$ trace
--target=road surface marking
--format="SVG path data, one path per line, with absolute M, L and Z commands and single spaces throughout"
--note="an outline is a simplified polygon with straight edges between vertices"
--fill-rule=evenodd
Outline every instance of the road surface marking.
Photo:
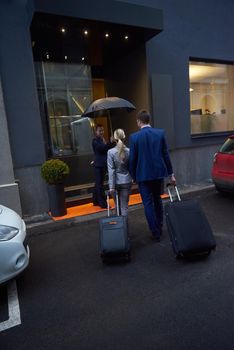
M 20 309 L 19 305 L 17 289 L 15 280 L 11 280 L 13 281 L 8 282 L 8 311 L 9 319 L 5 321 L 0 323 L 0 332 L 18 325 L 21 324 Z

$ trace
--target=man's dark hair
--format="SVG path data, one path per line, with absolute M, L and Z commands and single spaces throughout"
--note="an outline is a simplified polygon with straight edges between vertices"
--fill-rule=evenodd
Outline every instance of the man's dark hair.
M 150 120 L 150 115 L 148 111 L 146 110 L 140 110 L 138 113 L 136 118 L 138 118 L 136 119 L 141 121 L 141 122 L 145 124 L 149 124 Z
M 98 128 L 103 128 L 103 125 L 101 124 L 96 124 L 95 127 L 96 132 Z

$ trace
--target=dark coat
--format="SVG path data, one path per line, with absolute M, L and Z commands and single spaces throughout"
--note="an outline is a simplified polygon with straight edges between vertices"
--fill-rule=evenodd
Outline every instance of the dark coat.
M 172 165 L 170 159 L 166 142 L 164 131 L 163 129 L 157 129 L 147 126 L 135 133 L 130 136 L 130 150 L 129 167 L 130 173 L 133 179 L 137 182 L 155 180 L 164 178 L 173 173 Z
M 101 137 L 95 137 L 92 142 L 92 145 L 94 153 L 94 166 L 97 167 L 107 167 L 107 152 L 108 150 L 116 145 L 115 143 L 111 143 L 111 142 L 104 143 Z

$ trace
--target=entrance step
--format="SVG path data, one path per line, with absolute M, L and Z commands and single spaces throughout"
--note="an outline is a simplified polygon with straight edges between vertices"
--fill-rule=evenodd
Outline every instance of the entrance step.
M 94 183 L 89 183 L 87 184 L 77 185 L 66 187 L 65 188 L 66 203 L 67 207 L 78 206 L 76 205 L 86 204 L 92 202 L 92 196 L 94 185 Z M 106 182 L 105 181 L 104 186 L 105 190 L 109 189 L 108 188 L 108 183 Z
M 65 188 L 66 203 L 67 207 L 71 207 L 83 204 L 91 203 L 92 201 L 92 196 L 94 185 L 94 183 L 89 183 L 89 184 L 70 186 Z M 139 193 L 138 188 L 136 184 L 135 183 L 132 187 L 132 194 Z M 108 190 L 108 183 L 106 182 L 105 181 L 104 186 L 105 191 Z

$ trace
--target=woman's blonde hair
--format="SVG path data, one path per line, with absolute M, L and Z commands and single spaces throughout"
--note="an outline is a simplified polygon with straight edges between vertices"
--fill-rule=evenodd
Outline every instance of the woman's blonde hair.
M 117 146 L 119 158 L 123 161 L 125 160 L 125 155 L 126 157 L 125 151 L 126 147 L 123 141 L 125 139 L 125 135 L 124 130 L 120 129 L 116 129 L 114 132 L 114 137 L 117 142 Z

